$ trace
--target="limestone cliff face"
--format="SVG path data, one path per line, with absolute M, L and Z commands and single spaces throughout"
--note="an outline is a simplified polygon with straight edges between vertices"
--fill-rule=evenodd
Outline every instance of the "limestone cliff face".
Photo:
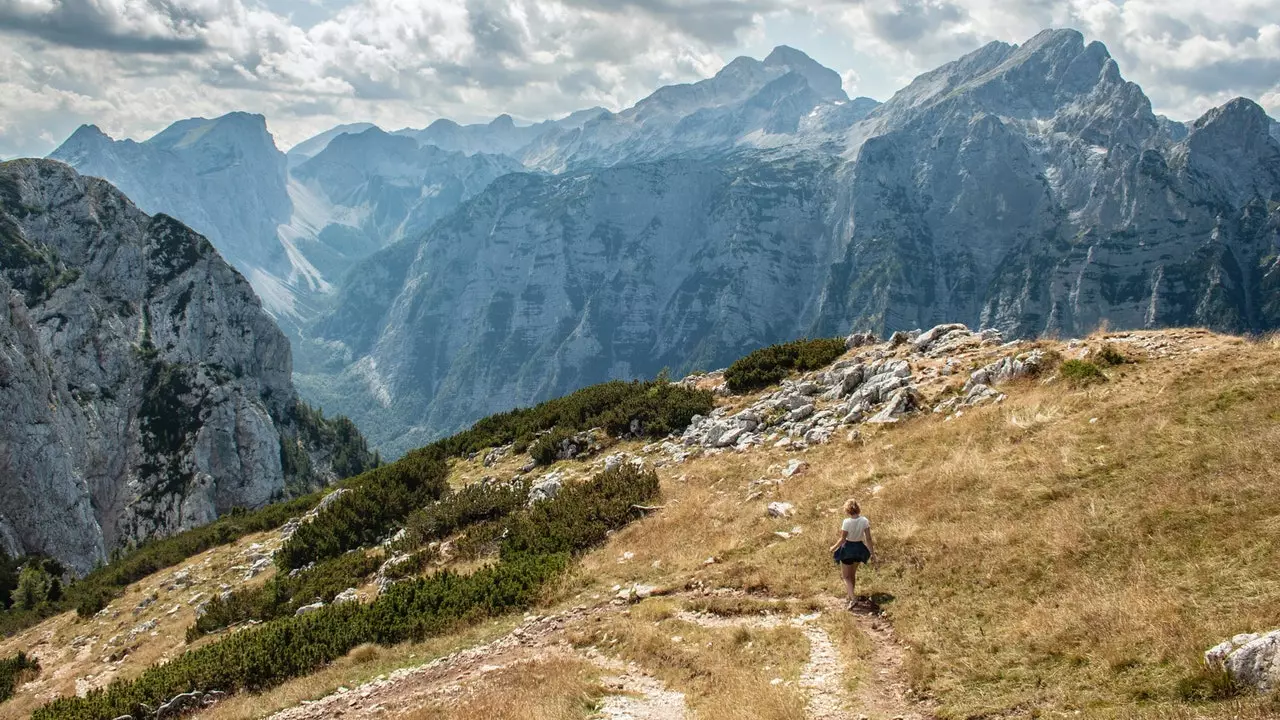
M 21 160 L 0 164 L 0 455 L 0 541 L 10 555 L 40 553 L 55 556 L 82 573 L 120 546 L 206 523 L 235 506 L 259 506 L 289 491 L 331 480 L 324 447 L 301 448 L 313 462 L 281 464 L 285 449 L 298 450 L 297 399 L 291 383 L 291 355 L 287 340 L 262 309 L 249 284 L 201 236 L 166 215 L 146 216 L 108 182 L 82 176 L 58 161 Z

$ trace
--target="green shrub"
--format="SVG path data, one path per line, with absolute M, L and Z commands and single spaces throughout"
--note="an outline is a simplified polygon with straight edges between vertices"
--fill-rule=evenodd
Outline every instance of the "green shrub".
M 554 463 L 558 458 L 562 443 L 567 440 L 571 440 L 576 434 L 573 430 L 560 427 L 557 427 L 539 438 L 529 447 L 529 454 L 534 461 L 540 465 L 549 465 Z
M 437 499 L 447 490 L 448 465 L 437 453 L 428 448 L 409 453 L 397 462 L 368 471 L 348 483 L 351 490 L 326 507 L 312 522 L 301 525 L 276 554 L 276 564 L 284 571 L 340 555 L 346 551 L 376 543 L 413 510 Z
M 0 659 L 0 702 L 3 702 L 11 697 L 16 687 L 28 677 L 38 673 L 40 669 L 39 663 L 34 658 L 30 658 L 22 652 L 18 652 L 15 656 Z
M 10 607 L 12 603 L 11 596 L 12 591 L 17 587 L 19 572 L 22 564 L 20 560 L 12 559 L 0 547 L 0 610 L 4 610 Z
M 537 433 L 555 428 L 565 431 L 580 431 L 600 427 L 614 437 L 630 435 L 634 424 L 641 436 L 656 438 L 684 429 L 695 415 L 709 413 L 713 406 L 712 393 L 669 383 L 663 380 L 649 381 L 613 381 L 584 388 L 568 395 L 541 403 L 531 408 L 521 408 L 483 418 L 467 430 L 434 444 L 445 456 L 462 456 L 488 448 L 513 443 L 520 452 L 533 443 Z
M 207 604 L 203 613 L 187 631 L 188 642 L 208 633 L 251 619 L 263 621 L 294 614 L 298 608 L 318 600 L 329 603 L 341 592 L 360 583 L 378 569 L 382 561 L 380 557 L 369 555 L 362 551 L 352 551 L 293 575 L 277 575 L 262 586 L 235 591 L 224 597 L 216 597 Z
M 1097 364 L 1086 360 L 1071 359 L 1063 362 L 1059 369 L 1060 376 L 1074 384 L 1083 385 L 1105 381 L 1105 376 Z
M 633 506 L 654 497 L 658 491 L 658 476 L 653 470 L 642 470 L 628 463 L 612 470 L 600 473 L 588 482 L 565 485 L 552 500 L 538 503 L 513 518 L 501 548 L 501 555 L 504 560 L 528 554 L 546 554 L 581 551 L 605 539 L 608 533 L 623 526 L 644 513 Z
M 193 690 L 260 691 L 315 671 L 364 643 L 392 644 L 424 638 L 447 631 L 461 623 L 530 606 L 545 582 L 566 566 L 565 556 L 541 556 L 504 563 L 464 576 L 445 570 L 423 579 L 395 584 L 373 603 L 332 605 L 302 616 L 283 618 L 230 635 L 211 644 L 187 652 L 165 664 L 152 666 L 134 680 L 117 680 L 104 689 L 95 689 L 83 697 L 63 697 L 36 710 L 31 717 L 36 720 L 111 720 L 122 715 L 149 716 L 143 706 L 153 707 L 178 694 Z
M 1114 345 L 1108 342 L 1104 343 L 1092 351 L 1089 358 L 1092 362 L 1100 366 L 1113 366 L 1125 364 L 1131 362 L 1129 358 L 1118 350 Z
M 336 501 L 309 524 L 303 525 L 275 556 L 280 569 L 292 569 L 379 541 L 416 509 L 440 498 L 447 490 L 447 459 L 510 443 L 529 443 L 537 433 L 547 430 L 562 434 L 599 427 L 616 437 L 632 434 L 658 438 L 685 428 L 694 415 L 709 413 L 713 406 L 711 393 L 661 381 L 615 381 L 592 386 L 528 409 L 519 409 L 485 418 L 470 429 L 414 451 L 394 463 L 371 470 L 344 483 L 354 491 Z
M 438 548 L 424 548 L 410 554 L 407 558 L 397 563 L 388 566 L 383 572 L 383 576 L 391 580 L 397 580 L 413 576 L 424 570 L 440 556 Z
M 411 549 L 441 540 L 467 526 L 480 522 L 502 518 L 522 508 L 528 496 L 529 486 L 525 480 L 511 483 L 474 483 L 448 494 L 440 500 L 410 514 L 407 519 L 405 537 L 396 546 L 401 549 Z
M 233 634 L 160 665 L 154 665 L 132 680 L 120 679 L 83 697 L 64 697 L 43 706 L 32 715 L 34 720 L 107 720 L 124 715 L 144 716 L 144 705 L 152 708 L 177 694 L 193 690 L 260 691 L 313 672 L 365 642 L 386 645 L 422 639 L 489 616 L 526 608 L 535 601 L 544 585 L 567 567 L 571 553 L 581 552 L 639 514 L 633 505 L 653 496 L 657 490 L 657 474 L 627 466 L 600 474 L 588 482 L 564 487 L 556 497 L 512 515 L 499 563 L 466 576 L 443 570 L 428 577 L 394 584 L 372 603 L 332 605 L 299 617 L 285 617 Z
M 821 338 L 810 340 L 800 340 L 759 349 L 734 362 L 725 372 L 725 378 L 730 392 L 744 393 L 778 383 L 793 372 L 803 372 L 824 367 L 830 364 L 846 351 L 843 338 Z
M 287 419 L 296 431 L 297 437 L 293 439 L 281 434 L 281 462 L 287 482 L 306 484 L 312 480 L 313 471 L 306 447 L 325 448 L 335 475 L 339 478 L 346 478 L 358 475 L 381 464 L 376 454 L 369 451 L 366 441 L 352 421 L 344 416 L 326 418 L 321 410 L 299 400 L 289 413 Z

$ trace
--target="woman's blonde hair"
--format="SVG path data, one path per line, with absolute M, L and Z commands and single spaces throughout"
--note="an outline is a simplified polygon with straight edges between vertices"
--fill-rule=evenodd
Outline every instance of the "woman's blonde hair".
M 845 513 L 852 516 L 860 514 L 860 504 L 854 499 L 849 499 L 844 505 L 844 509 Z

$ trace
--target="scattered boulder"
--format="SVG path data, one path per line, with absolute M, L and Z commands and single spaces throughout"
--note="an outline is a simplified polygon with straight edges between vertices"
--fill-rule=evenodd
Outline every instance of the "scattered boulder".
M 784 477 L 790 478 L 803 473 L 809 469 L 809 463 L 798 459 L 791 459 L 783 470 L 782 473 Z
M 157 708 L 155 716 L 156 720 L 162 720 L 179 716 L 203 705 L 204 692 L 194 691 L 177 695 Z
M 912 343 L 912 347 L 915 352 L 925 352 L 933 344 L 947 335 L 953 332 L 960 331 L 969 332 L 967 326 L 961 323 L 949 323 L 938 325 L 923 333 L 916 337 Z
M 317 601 L 317 602 L 299 607 L 295 612 L 295 616 L 302 616 L 318 610 L 325 607 L 325 603 L 321 601 Z
M 360 598 L 357 589 L 352 587 L 341 592 L 334 597 L 333 602 L 334 605 L 338 605 L 355 602 L 358 602 Z
M 531 486 L 527 503 L 530 506 L 536 503 L 553 498 L 559 491 L 563 485 L 564 479 L 561 473 L 557 472 L 552 472 L 542 477 Z
M 794 514 L 794 507 L 791 503 L 774 501 L 768 504 L 767 508 L 767 512 L 769 516 L 774 518 L 789 517 Z
M 1233 684 L 1239 687 L 1265 693 L 1280 690 L 1280 628 L 1263 634 L 1255 633 L 1240 634 L 1208 650 L 1204 657 L 1205 665 L 1211 669 L 1225 671 Z
M 509 454 L 512 448 L 510 444 L 504 446 L 490 449 L 485 455 L 482 462 L 484 467 L 491 467 Z
M 1019 378 L 1033 376 L 1040 373 L 1043 368 L 1045 358 L 1043 350 L 1036 349 L 1029 352 L 1003 358 L 973 372 L 963 388 L 968 393 L 974 386 L 981 385 L 991 386 Z
M 327 494 L 308 515 L 315 516 L 322 512 L 343 496 L 351 492 L 349 488 L 339 488 L 331 493 Z
M 920 400 L 917 392 L 912 388 L 905 387 L 896 391 L 881 411 L 866 421 L 869 424 L 882 424 L 895 423 L 904 415 L 918 409 Z

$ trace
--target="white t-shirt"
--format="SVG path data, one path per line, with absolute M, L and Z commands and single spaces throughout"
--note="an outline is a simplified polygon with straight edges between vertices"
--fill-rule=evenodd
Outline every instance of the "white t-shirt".
M 841 529 L 847 533 L 847 542 L 861 542 L 865 541 L 865 531 L 869 529 L 870 523 L 868 519 L 864 516 L 846 518 L 842 522 Z

